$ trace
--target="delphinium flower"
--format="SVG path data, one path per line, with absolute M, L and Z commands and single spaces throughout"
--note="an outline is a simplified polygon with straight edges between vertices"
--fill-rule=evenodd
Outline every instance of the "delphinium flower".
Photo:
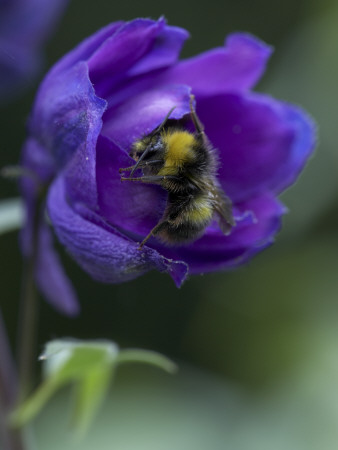
M 32 79 L 41 65 L 41 48 L 47 38 L 51 33 L 53 26 L 62 12 L 68 0 L 0 0 L 0 100 L 13 95 Z
M 224 45 L 189 59 L 179 61 L 179 52 L 189 33 L 182 29 L 170 26 L 162 18 L 157 21 L 145 19 L 114 23 L 100 30 L 62 58 L 50 71 L 40 86 L 30 118 L 28 137 L 23 150 L 23 164 L 38 177 L 39 183 L 45 187 L 48 223 L 40 217 L 36 274 L 40 287 L 50 301 L 57 307 L 71 313 L 77 309 L 74 293 L 53 248 L 52 228 L 59 240 L 79 265 L 95 279 L 107 283 L 125 282 L 154 269 L 170 274 L 178 287 L 188 275 L 233 268 L 248 261 L 255 254 L 270 245 L 279 229 L 285 208 L 276 196 L 295 181 L 314 148 L 314 124 L 300 108 L 251 90 L 264 72 L 271 48 L 251 35 L 236 33 L 229 36 Z M 121 181 L 120 169 L 132 166 L 136 163 L 129 155 L 134 143 L 156 130 L 170 111 L 170 123 L 191 129 L 190 108 L 192 94 L 197 115 L 205 129 L 205 134 L 218 155 L 217 181 L 231 201 L 235 225 L 227 236 L 222 232 L 216 220 L 211 220 L 201 236 L 193 242 L 169 246 L 154 236 L 140 249 L 139 244 L 160 220 L 166 205 L 167 191 L 158 185 Z M 22 184 L 29 217 L 21 239 L 25 255 L 31 251 L 34 210 L 36 206 L 36 184 L 27 177 Z

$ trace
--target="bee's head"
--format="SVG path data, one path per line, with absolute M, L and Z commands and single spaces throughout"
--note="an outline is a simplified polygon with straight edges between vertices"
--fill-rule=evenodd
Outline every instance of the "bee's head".
M 161 150 L 163 146 L 161 137 L 159 133 L 155 134 L 150 134 L 137 141 L 133 144 L 129 155 L 137 162 L 143 154 L 142 159 L 146 160 L 150 159 Z
M 150 159 L 156 154 L 163 152 L 163 143 L 161 133 L 165 126 L 168 122 L 170 115 L 177 106 L 173 106 L 169 111 L 160 125 L 154 130 L 149 134 L 138 140 L 134 143 L 129 154 L 136 162 L 139 161 L 140 158 L 145 160 Z

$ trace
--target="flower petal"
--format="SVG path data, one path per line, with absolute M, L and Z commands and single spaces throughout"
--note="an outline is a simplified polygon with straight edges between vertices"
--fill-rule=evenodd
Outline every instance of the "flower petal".
M 69 0 L 51 0 L 47 2 L 44 0 L 31 0 L 27 1 L 9 0 L 11 1 L 0 2 L 0 36 L 19 44 L 25 44 L 31 46 L 36 46 L 49 34 L 54 24 L 60 16 L 67 4 Z
M 40 48 L 48 36 L 53 30 L 56 23 L 69 0 L 33 0 L 20 1 L 12 0 L 10 1 L 0 2 L 0 98 L 5 99 L 19 91 L 37 72 L 40 69 L 42 56 Z
M 301 171 L 315 149 L 317 137 L 317 128 L 313 119 L 303 110 L 299 107 L 283 102 L 283 118 L 289 125 L 294 130 L 295 136 L 287 164 L 282 165 L 279 171 L 275 178 L 272 188 L 277 195 L 295 182 Z
M 189 272 L 190 274 L 207 272 L 235 267 L 242 264 L 251 258 L 255 254 L 271 244 L 277 231 L 281 228 L 281 217 L 286 211 L 285 207 L 276 199 L 272 196 L 266 194 L 242 203 L 238 208 L 243 212 L 251 212 L 254 216 L 255 221 L 247 220 L 238 223 L 229 236 L 224 236 L 218 228 L 214 225 L 210 226 L 203 237 L 189 245 L 175 248 L 166 248 L 162 246 L 160 250 L 156 244 L 154 246 L 160 253 L 169 258 L 180 259 L 189 265 Z
M 35 76 L 39 68 L 40 61 L 38 55 L 34 52 L 30 51 L 26 48 L 9 42 L 0 42 L 0 98 L 2 102 L 8 99 L 19 90 L 30 80 Z
M 127 78 L 135 76 L 167 66 L 175 62 L 181 49 L 182 45 L 188 34 L 185 30 L 180 29 L 176 27 L 168 27 L 164 19 L 160 19 L 155 22 L 148 19 L 136 19 L 120 27 L 117 32 L 104 41 L 104 42 L 90 58 L 88 61 L 91 81 L 92 80 L 98 95 L 106 97 L 108 91 L 113 89 L 116 84 L 121 81 L 125 82 Z M 110 76 L 106 77 L 109 72 Z
M 156 22 L 145 19 L 138 19 L 123 25 L 103 43 L 91 57 L 88 62 L 89 63 L 90 77 L 95 87 L 97 94 L 104 98 L 108 98 L 110 93 L 112 94 L 121 89 L 121 85 L 128 85 L 135 78 L 143 74 L 147 75 L 154 70 L 162 69 L 175 63 L 178 57 L 184 42 L 189 34 L 183 29 L 176 27 L 167 26 L 164 19 L 160 19 Z M 110 76 L 106 76 L 108 72 Z
M 146 236 L 150 231 L 159 221 L 164 211 L 167 196 L 164 190 L 157 186 L 127 181 L 121 182 L 121 175 L 119 169 L 125 167 L 129 167 L 135 163 L 127 154 L 108 139 L 100 136 L 97 145 L 96 176 L 97 180 L 98 202 L 100 213 L 107 221 L 115 227 L 122 230 L 134 239 L 139 240 L 141 236 Z
M 142 59 L 135 63 L 128 72 L 129 77 L 143 74 L 147 74 L 152 71 L 169 66 L 175 63 L 178 58 L 185 40 L 189 37 L 189 33 L 182 28 L 165 25 L 157 36 L 148 52 L 144 55 Z M 163 23 L 163 18 L 158 21 Z
M 37 179 L 47 183 L 51 179 L 55 172 L 55 159 L 50 153 L 46 151 L 45 147 L 40 144 L 34 137 L 28 137 L 23 146 L 21 164 L 28 169 L 37 175 Z M 23 177 L 22 182 L 22 194 L 27 198 L 27 191 L 35 191 L 36 186 L 32 185 L 32 180 L 26 177 Z
M 111 283 L 124 282 L 135 278 L 153 269 L 169 273 L 177 285 L 181 284 L 186 277 L 188 268 L 184 262 L 170 260 L 162 256 L 153 249 L 138 250 L 138 244 L 122 234 L 82 204 L 70 205 L 66 197 L 64 179 L 60 175 L 51 186 L 48 197 L 48 212 L 58 238 L 81 267 L 95 279 L 102 282 Z
M 119 106 L 112 108 L 105 114 L 102 134 L 110 139 L 118 145 L 128 153 L 131 146 L 136 140 L 149 133 L 157 127 L 163 120 L 171 108 L 175 107 L 169 118 L 180 119 L 190 112 L 190 87 L 183 85 L 164 85 L 154 89 L 146 90 L 128 99 Z
M 221 94 L 226 92 L 247 90 L 254 86 L 264 72 L 267 61 L 272 51 L 271 47 L 251 35 L 242 33 L 236 33 L 229 36 L 226 41 L 224 48 L 217 48 L 181 62 L 169 70 L 165 75 L 167 79 L 173 82 L 188 84 L 192 89 L 193 93 L 197 96 Z
M 94 208 L 97 203 L 95 173 L 95 151 L 96 141 L 102 126 L 102 116 L 106 106 L 106 102 L 96 96 L 88 75 L 88 69 L 85 63 L 81 62 L 70 69 L 52 77 L 48 76 L 40 89 L 30 123 L 31 134 L 37 136 L 40 145 L 50 157 L 54 159 L 55 170 L 60 170 L 67 164 L 68 195 L 72 197 L 74 201 L 83 201 Z M 30 155 L 25 150 L 24 159 L 29 163 Z
M 197 111 L 205 127 L 206 133 L 213 146 L 219 149 L 221 166 L 219 170 L 219 178 L 226 192 L 235 203 L 267 191 L 278 193 L 294 181 L 299 172 L 306 162 L 313 149 L 315 138 L 315 127 L 311 120 L 299 109 L 260 94 L 227 94 L 222 96 L 203 98 L 197 102 Z
M 124 25 L 124 21 L 119 21 L 110 24 L 104 27 L 83 41 L 71 51 L 62 58 L 54 65 L 49 74 L 54 76 L 59 72 L 69 69 L 71 66 L 75 65 L 79 62 L 83 61 L 87 61 L 95 52 L 108 38 L 112 36 Z
M 45 221 L 44 212 L 42 210 L 39 223 L 35 276 L 38 287 L 45 297 L 47 301 L 60 311 L 68 315 L 76 315 L 79 310 L 79 306 L 76 294 L 70 281 L 64 272 L 63 268 L 57 253 L 54 249 L 51 232 Z M 34 187 L 26 182 L 25 187 L 27 190 L 25 198 L 26 204 L 26 217 L 25 224 L 20 233 L 20 242 L 21 250 L 25 258 L 30 258 L 34 250 L 32 245 L 35 232 L 33 229 L 34 225 L 34 213 L 36 206 L 36 202 L 34 196 Z
M 78 314 L 79 310 L 79 306 L 76 294 L 70 281 L 64 271 L 58 255 L 53 247 L 53 239 L 50 230 L 45 223 L 41 223 L 39 237 L 39 250 L 36 269 L 36 275 L 38 286 L 48 302 L 54 307 L 61 312 L 71 316 Z

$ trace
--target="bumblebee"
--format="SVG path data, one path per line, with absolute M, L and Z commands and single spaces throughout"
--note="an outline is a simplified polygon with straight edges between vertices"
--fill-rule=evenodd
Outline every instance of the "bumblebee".
M 232 212 L 232 204 L 221 188 L 217 180 L 216 175 L 218 165 L 215 152 L 204 133 L 204 129 L 193 107 L 194 96 L 190 97 L 190 116 L 195 129 L 193 133 L 188 131 L 181 126 L 175 125 L 169 118 L 175 107 L 170 110 L 164 120 L 156 129 L 133 144 L 129 154 L 137 163 L 131 167 L 119 169 L 120 173 L 125 172 L 130 172 L 129 177 L 121 176 L 121 181 L 141 182 L 159 185 L 168 192 L 166 207 L 162 218 L 138 246 L 140 250 L 152 235 L 168 245 L 181 245 L 195 240 L 202 235 L 207 226 L 215 216 L 223 233 L 228 235 L 235 223 Z M 132 176 L 138 168 L 142 170 L 144 176 L 136 177 Z

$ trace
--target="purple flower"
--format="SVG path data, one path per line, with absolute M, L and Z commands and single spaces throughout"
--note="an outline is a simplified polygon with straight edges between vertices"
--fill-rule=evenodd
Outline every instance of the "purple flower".
M 20 88 L 35 75 L 41 63 L 41 47 L 47 37 L 51 34 L 52 24 L 56 22 L 65 7 L 67 0 L 0 0 L 0 99 L 6 98 Z
M 314 148 L 314 123 L 298 108 L 265 95 L 251 92 L 252 87 L 262 75 L 271 52 L 271 48 L 250 35 L 239 33 L 228 36 L 225 45 L 188 60 L 178 61 L 178 55 L 188 34 L 182 29 L 166 25 L 164 20 L 138 19 L 128 23 L 113 23 L 86 40 L 57 63 L 48 74 L 40 87 L 31 116 L 28 138 L 23 150 L 23 163 L 37 174 L 43 183 L 48 184 L 47 205 L 48 216 L 58 238 L 81 267 L 97 280 L 109 283 L 128 281 L 152 269 L 169 272 L 178 287 L 188 275 L 236 267 L 272 243 L 286 209 L 275 196 L 295 181 Z M 169 247 L 152 237 L 141 251 L 138 244 L 157 223 L 162 216 L 166 201 L 166 192 L 159 186 L 120 181 L 119 169 L 135 164 L 128 155 L 133 142 L 156 128 L 173 106 L 172 118 L 178 121 L 189 117 L 189 102 L 191 93 L 195 96 L 197 113 L 213 146 L 218 149 L 220 162 L 218 179 L 226 194 L 231 198 L 236 225 L 229 236 L 224 236 L 215 220 L 208 226 L 203 236 L 189 245 Z M 53 248 L 50 229 L 43 222 L 40 229 L 37 277 L 44 293 L 55 306 L 69 313 L 75 312 L 77 306 L 73 290 L 63 272 Z M 29 219 L 23 234 L 23 249 L 29 254 L 34 204 L 34 188 L 30 181 L 25 180 L 25 193 Z

